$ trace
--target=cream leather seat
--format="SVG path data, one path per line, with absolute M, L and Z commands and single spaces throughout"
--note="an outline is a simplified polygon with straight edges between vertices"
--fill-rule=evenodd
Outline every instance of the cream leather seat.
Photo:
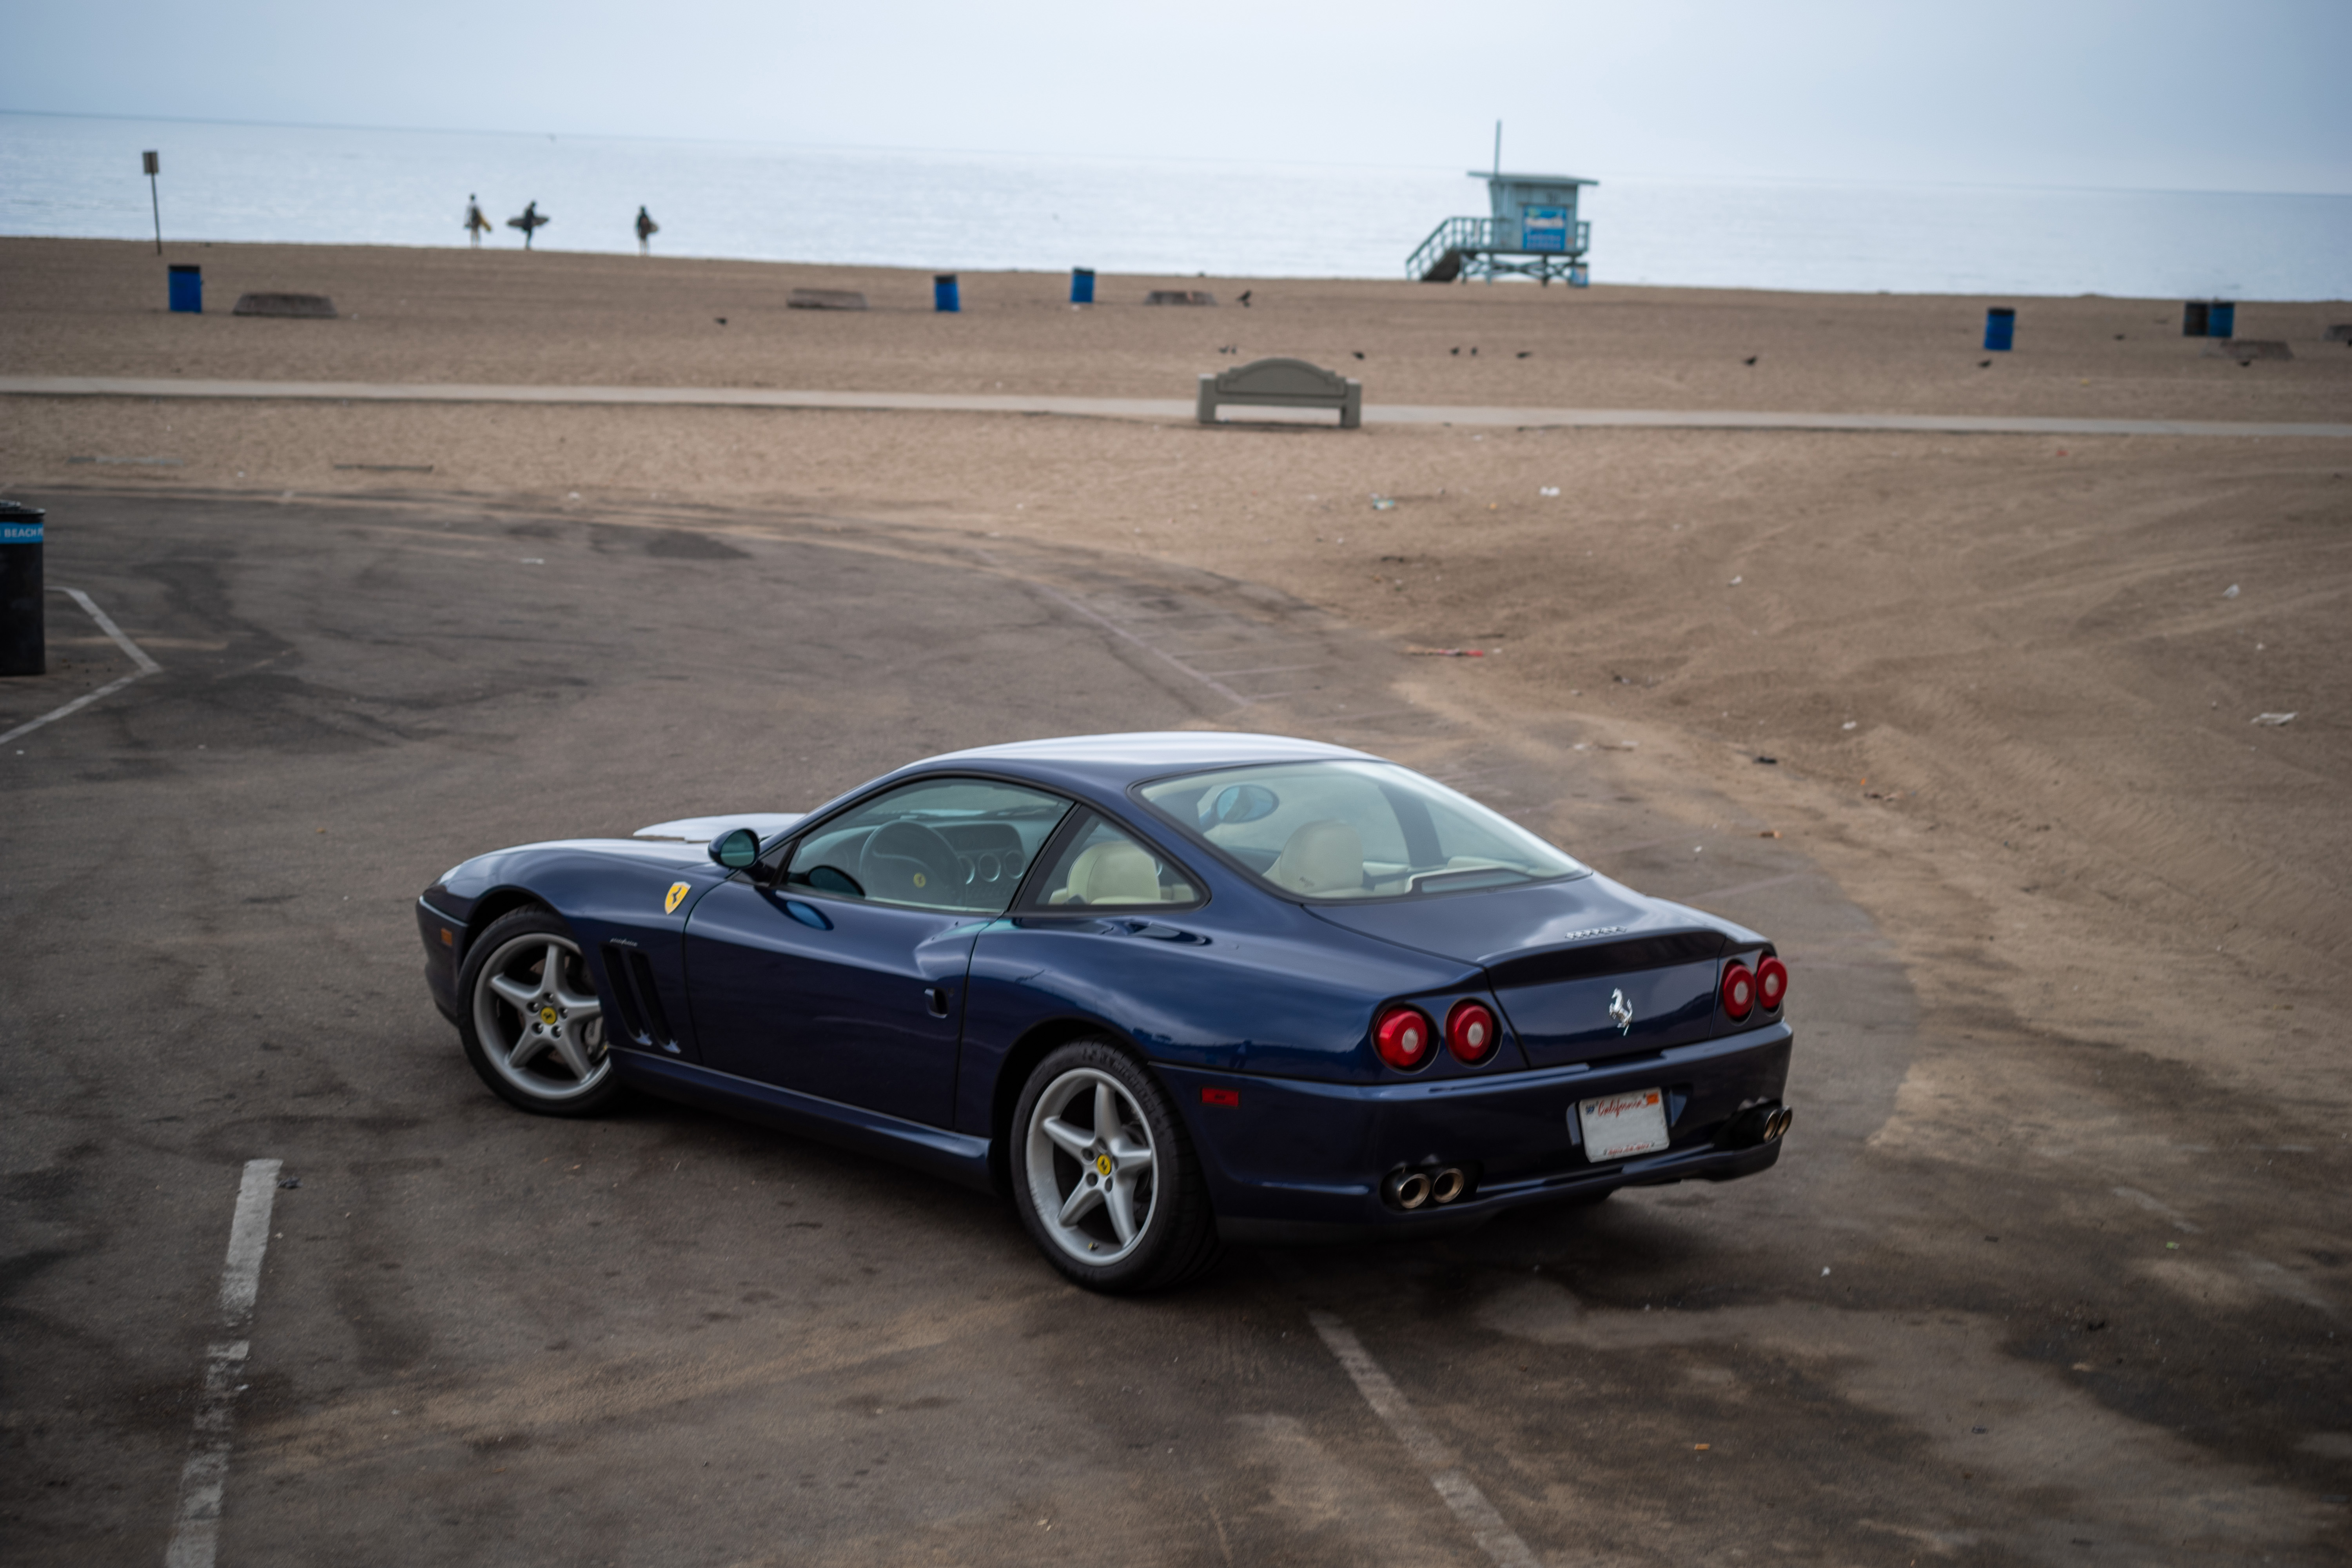
M 1164 900 L 1153 858 L 1132 842 L 1117 840 L 1097 844 L 1083 851 L 1073 864 L 1066 887 L 1049 895 L 1048 903 L 1090 905 L 1158 903 Z
M 1299 894 L 1313 895 L 1361 890 L 1365 876 L 1360 837 L 1351 826 L 1333 818 L 1306 823 L 1293 832 L 1265 877 L 1276 886 Z

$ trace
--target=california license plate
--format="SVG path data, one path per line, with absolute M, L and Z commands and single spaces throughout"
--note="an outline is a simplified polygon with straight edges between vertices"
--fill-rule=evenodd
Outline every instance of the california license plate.
M 1605 1163 L 1667 1149 L 1670 1142 L 1664 1098 L 1661 1089 L 1650 1089 L 1584 1100 L 1577 1108 L 1587 1158 L 1593 1163 Z

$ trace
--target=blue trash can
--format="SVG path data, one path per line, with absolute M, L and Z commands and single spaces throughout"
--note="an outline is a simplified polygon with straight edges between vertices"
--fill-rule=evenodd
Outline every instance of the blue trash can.
M 934 281 L 935 310 L 944 313 L 955 313 L 960 311 L 960 300 L 958 277 L 952 274 L 935 275 Z
M 44 510 L 0 500 L 0 677 L 40 676 L 46 673 L 44 574 Z
M 2234 302 L 2215 300 L 2209 303 L 2207 316 L 2207 335 L 2212 338 L 2230 339 L 2234 337 Z
M 1983 343 L 1984 349 L 1989 352 L 2010 352 L 2012 347 L 2016 311 L 2012 308 L 1995 307 L 1988 310 Z
M 1090 304 L 1094 302 L 1095 288 L 1095 272 L 1092 268 L 1076 268 L 1072 273 L 1070 294 L 1070 302 L 1074 304 Z
M 173 264 L 169 267 L 169 308 L 172 312 L 202 313 L 202 268 L 196 265 Z

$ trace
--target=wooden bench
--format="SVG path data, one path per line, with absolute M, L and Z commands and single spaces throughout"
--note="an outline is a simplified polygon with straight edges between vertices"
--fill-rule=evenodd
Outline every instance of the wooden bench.
M 279 292 L 249 292 L 239 296 L 231 314 L 243 317 L 257 316 L 315 319 L 338 319 L 338 313 L 330 296 Z
M 1340 429 L 1360 428 L 1361 418 L 1361 383 L 1303 361 L 1288 358 L 1268 358 L 1219 373 L 1200 374 L 1197 414 L 1200 424 L 1217 424 L 1220 405 L 1333 410 L 1339 414 Z

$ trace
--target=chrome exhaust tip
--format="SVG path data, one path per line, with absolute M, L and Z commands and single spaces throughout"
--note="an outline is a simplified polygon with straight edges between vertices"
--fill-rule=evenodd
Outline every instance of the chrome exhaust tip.
M 1464 1173 L 1458 1168 L 1448 1167 L 1439 1172 L 1431 1184 L 1431 1194 L 1436 1204 L 1442 1205 L 1450 1204 L 1463 1194 L 1467 1187 L 1467 1180 Z
M 1785 1106 L 1767 1103 L 1748 1107 L 1734 1118 L 1720 1139 L 1720 1145 L 1732 1148 L 1752 1148 L 1775 1142 L 1785 1133 L 1793 1119 L 1793 1111 Z
M 1391 1205 L 1407 1211 L 1416 1210 L 1430 1199 L 1433 1185 L 1428 1175 L 1421 1171 L 1398 1171 L 1391 1173 L 1382 1183 L 1382 1196 Z

